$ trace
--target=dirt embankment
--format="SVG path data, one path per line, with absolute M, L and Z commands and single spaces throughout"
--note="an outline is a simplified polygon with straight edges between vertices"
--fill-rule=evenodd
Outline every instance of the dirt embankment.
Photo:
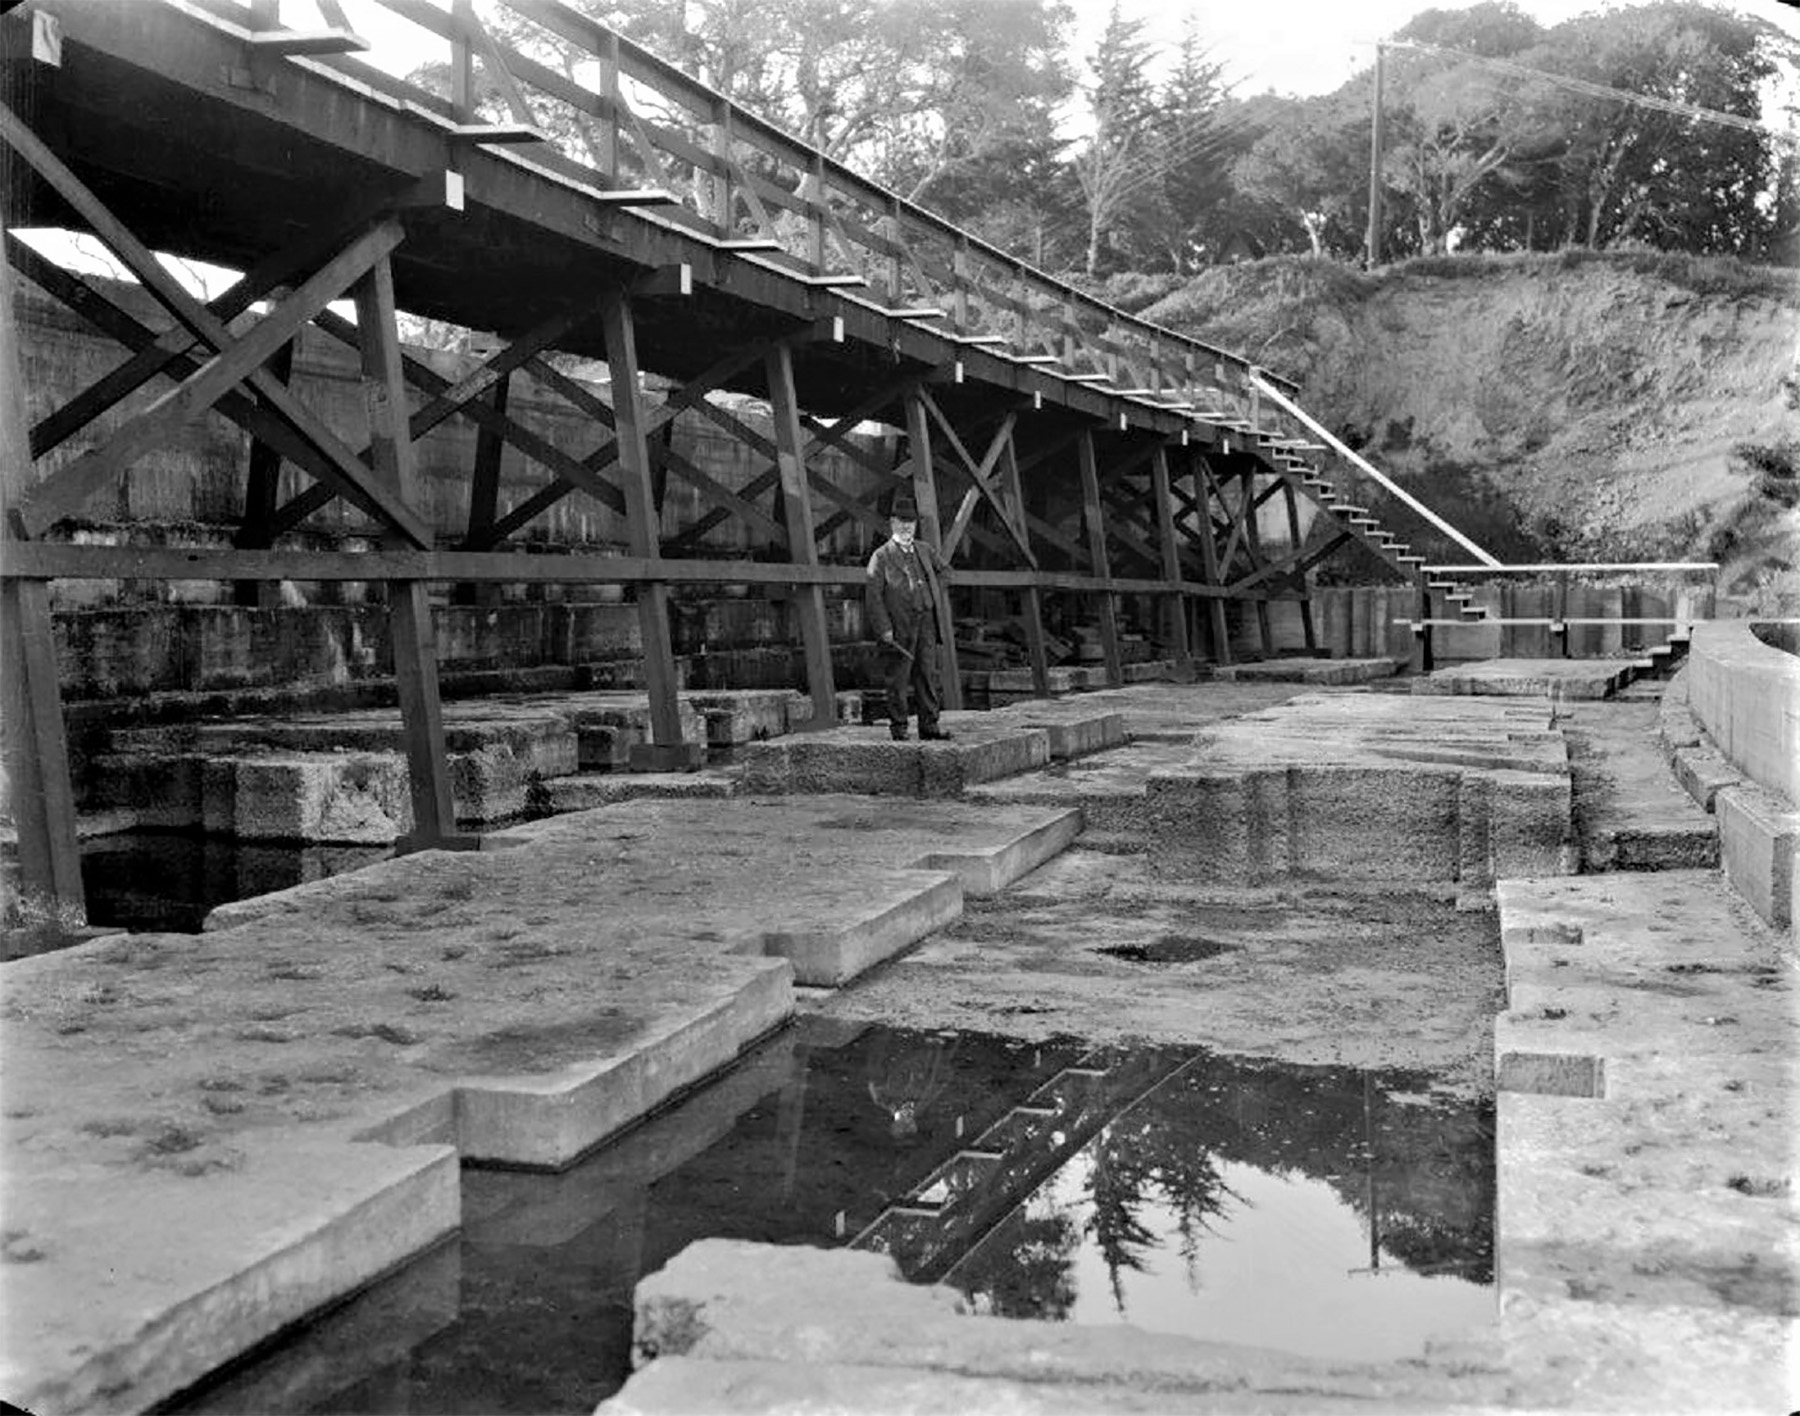
M 1614 560 L 1696 556 L 1724 558 L 1739 591 L 1800 592 L 1800 516 L 1793 503 L 1800 448 L 1800 272 L 1636 251 L 1419 260 L 1367 274 L 1329 262 L 1284 257 L 1213 270 L 1145 305 L 1151 285 L 1112 291 L 1152 320 L 1223 345 L 1298 380 L 1309 408 L 1383 469 L 1398 475 L 1503 555 Z

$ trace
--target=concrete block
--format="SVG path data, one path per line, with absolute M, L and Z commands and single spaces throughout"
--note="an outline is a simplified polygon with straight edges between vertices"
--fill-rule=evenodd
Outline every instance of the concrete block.
M 1743 774 L 1731 765 L 1721 754 L 1706 746 L 1696 744 L 1678 747 L 1673 751 L 1672 762 L 1674 775 L 1695 802 L 1708 812 L 1714 811 L 1716 794 L 1725 787 L 1736 786 L 1745 780 Z
M 1796 850 L 1800 848 L 1800 813 L 1790 809 L 1781 798 L 1747 783 L 1722 790 L 1714 797 L 1725 877 L 1765 922 L 1777 929 L 1787 929 L 1793 922 L 1794 883 Z
M 1573 874 L 1577 863 L 1571 825 L 1572 795 L 1571 780 L 1567 775 L 1520 771 L 1500 771 L 1485 775 L 1490 784 L 1487 796 L 1487 831 L 1489 854 L 1488 879 L 1521 878 Z
M 388 844 L 412 829 L 412 815 L 405 763 L 391 754 L 354 753 L 341 755 L 243 758 L 233 763 L 236 777 L 234 834 L 239 838 L 355 844 Z
M 892 871 L 869 875 L 872 903 L 841 922 L 788 931 L 772 931 L 762 936 L 764 952 L 786 958 L 792 965 L 795 982 L 806 985 L 836 987 L 957 919 L 962 913 L 962 882 L 957 875 Z
M 653 743 L 633 743 L 629 750 L 628 769 L 633 772 L 661 773 L 693 771 L 704 765 L 707 747 L 703 741 L 691 740 L 673 744 Z
M 1760 640 L 1746 622 L 1712 621 L 1695 625 L 1687 672 L 1692 711 L 1714 745 L 1752 781 L 1793 801 L 1800 801 L 1800 658 Z
M 789 731 L 790 701 L 786 694 L 765 692 L 738 694 L 694 694 L 688 700 L 701 715 L 704 721 L 705 741 L 710 747 L 729 747 L 779 736 Z
M 960 738 L 948 743 L 925 743 L 918 745 L 921 756 L 921 794 L 930 797 L 959 797 L 966 787 L 1018 774 L 1045 766 L 1051 761 L 1049 732 L 1033 728 L 979 739 Z
M 237 1356 L 455 1232 L 459 1219 L 458 1157 L 447 1147 L 397 1149 L 302 1140 L 250 1148 L 232 1183 L 134 1167 L 117 1175 L 104 1166 L 13 1176 L 8 1198 L 8 1228 L 56 1237 L 50 1262 L 7 1265 L 8 1349 L 0 1368 L 8 1399 L 33 1412 L 148 1410 Z M 120 1229 L 96 1217 L 125 1209 L 140 1219 Z M 154 1250 L 171 1248 L 171 1236 L 182 1236 L 180 1260 L 164 1260 Z M 55 1225 L 52 1218 L 67 1207 L 83 1215 L 79 1223 Z
M 1008 712 L 1008 720 L 1024 728 L 1041 730 L 1048 734 L 1050 756 L 1053 761 L 1066 761 L 1122 745 L 1127 739 L 1123 714 L 1115 712 L 1077 714 L 1069 712 L 1035 712 L 1025 708 Z

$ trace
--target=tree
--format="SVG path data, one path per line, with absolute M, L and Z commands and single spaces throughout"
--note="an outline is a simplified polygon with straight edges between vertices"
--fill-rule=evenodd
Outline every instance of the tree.
M 1521 95 L 1519 78 L 1478 62 L 1459 63 L 1440 54 L 1413 53 L 1397 49 L 1385 97 L 1387 134 L 1382 179 L 1401 195 L 1415 223 L 1419 251 L 1442 254 L 1484 186 L 1508 173 L 1536 141 L 1536 126 Z M 1490 0 L 1464 11 L 1424 10 L 1395 35 L 1402 44 L 1411 41 L 1491 59 L 1511 57 L 1540 39 L 1542 29 L 1508 0 Z
M 1098 274 L 1102 248 L 1110 234 L 1122 224 L 1131 206 L 1143 202 L 1141 175 L 1154 113 L 1154 95 L 1148 72 L 1149 51 L 1141 20 L 1126 20 L 1114 0 L 1106 27 L 1089 62 L 1093 79 L 1086 92 L 1092 131 L 1072 164 L 1087 212 L 1086 273 Z
M 1155 161 L 1159 175 L 1140 222 L 1149 248 L 1144 255 L 1183 274 L 1222 238 L 1214 218 L 1232 193 L 1228 162 L 1239 153 L 1238 136 L 1221 121 L 1226 92 L 1222 65 L 1211 58 L 1202 41 L 1195 15 L 1188 13 L 1175 65 L 1158 93 L 1156 117 L 1152 129 Z
M 1359 105 L 1347 101 L 1352 85 L 1337 94 L 1313 99 L 1264 99 L 1263 133 L 1231 169 L 1231 179 L 1241 194 L 1277 214 L 1287 230 L 1299 232 L 1313 255 L 1354 251 L 1359 236 L 1355 219 L 1365 182 L 1368 129 L 1367 99 Z M 1281 246 L 1288 249 L 1292 240 L 1283 237 Z
M 1627 101 L 1559 88 L 1541 99 L 1543 111 L 1559 132 L 1557 215 L 1563 240 L 1597 248 L 1630 238 L 1664 248 L 1704 252 L 1756 252 L 1769 237 L 1779 164 L 1772 140 L 1766 135 L 1688 118 Z M 1550 30 L 1543 45 L 1523 56 L 1525 62 L 1583 82 L 1755 119 L 1761 114 L 1759 87 L 1774 69 L 1777 32 L 1758 22 L 1701 4 L 1671 2 L 1582 17 Z

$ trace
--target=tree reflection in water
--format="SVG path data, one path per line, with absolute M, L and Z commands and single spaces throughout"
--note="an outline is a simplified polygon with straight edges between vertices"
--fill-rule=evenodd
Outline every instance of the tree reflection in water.
M 1371 1263 L 1355 1272 L 1409 1271 L 1416 1275 L 1447 1275 L 1477 1286 L 1492 1282 L 1493 1142 L 1491 1104 L 1434 1091 L 1426 1074 L 1307 1067 L 1198 1055 L 1099 1130 L 1059 1177 L 998 1222 L 947 1276 L 982 1311 L 1011 1316 L 1061 1319 L 1072 1315 L 1078 1295 L 1077 1256 L 1085 1243 L 1103 1262 L 1114 1310 L 1125 1317 L 1127 1275 L 1148 1273 L 1160 1249 L 1173 1249 L 1191 1292 L 1202 1287 L 1202 1239 L 1228 1227 L 1251 1204 L 1226 1178 L 1246 1166 L 1272 1177 L 1326 1188 L 1364 1227 Z M 1343 1281 L 1346 1270 L 1339 1264 L 1328 1278 Z

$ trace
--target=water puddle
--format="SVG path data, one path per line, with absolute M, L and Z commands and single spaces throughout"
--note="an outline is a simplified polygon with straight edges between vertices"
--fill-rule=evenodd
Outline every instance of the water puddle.
M 628 1376 L 634 1284 L 699 1237 L 884 1250 L 910 1279 L 954 1284 L 983 1312 L 1099 1324 L 1125 1322 L 1166 1332 L 1361 1359 L 1417 1353 L 1430 1336 L 1492 1320 L 1492 1106 L 1437 1092 L 1424 1074 L 1290 1066 L 1182 1049 L 1092 1049 L 1074 1040 L 1039 1045 L 986 1035 L 915 1032 L 809 1018 L 768 1041 L 728 1074 L 562 1174 L 464 1171 L 464 1228 L 459 1238 L 165 1409 L 184 1412 L 588 1412 Z
M 139 931 L 198 932 L 206 914 L 216 906 L 322 879 L 392 857 L 391 846 L 329 846 L 241 842 L 230 838 L 175 831 L 134 831 L 92 838 L 81 845 L 82 871 L 90 924 Z

